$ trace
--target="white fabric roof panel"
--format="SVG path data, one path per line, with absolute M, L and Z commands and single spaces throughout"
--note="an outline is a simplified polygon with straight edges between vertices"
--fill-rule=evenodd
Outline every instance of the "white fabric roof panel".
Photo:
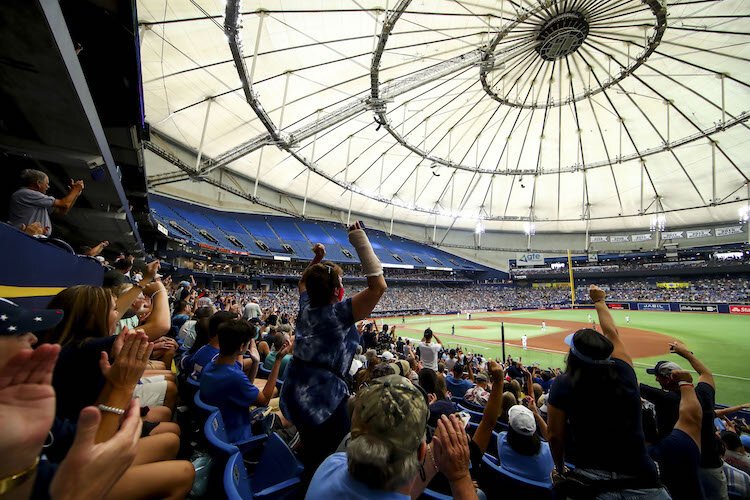
M 488 229 L 521 229 L 523 219 L 534 218 L 539 231 L 581 231 L 587 209 L 593 230 L 647 227 L 651 214 L 664 208 L 669 226 L 735 219 L 741 201 L 748 198 L 748 113 L 750 109 L 750 32 L 746 29 L 750 5 L 742 0 L 658 2 L 654 0 L 551 1 L 542 8 L 538 2 L 501 0 L 382 2 L 322 0 L 318 1 L 246 2 L 241 17 L 242 51 L 258 99 L 277 128 L 290 133 L 371 94 L 371 62 L 384 26 L 390 31 L 376 74 L 382 92 L 390 82 L 420 77 L 417 88 L 385 100 L 388 126 L 377 129 L 372 109 L 323 129 L 295 145 L 297 153 L 312 161 L 320 173 L 310 172 L 308 195 L 314 202 L 346 209 L 351 188 L 353 210 L 389 219 L 392 211 L 398 221 L 472 228 L 481 217 Z M 209 101 L 212 97 L 202 154 L 213 159 L 267 132 L 246 99 L 223 28 L 225 7 L 219 0 L 142 0 L 138 2 L 147 119 L 155 129 L 198 150 Z M 254 179 L 259 162 L 261 179 L 281 192 L 304 195 L 309 168 L 276 144 L 246 154 L 226 166 Z M 479 64 L 465 65 L 436 78 L 414 75 L 425 68 L 444 68 L 447 60 L 479 51 L 494 55 L 494 63 L 485 63 L 487 86 L 495 96 L 483 89 Z M 399 139 L 428 155 L 427 159 L 400 143 Z M 403 8 L 396 22 L 383 24 Z M 655 12 L 664 6 L 666 20 Z

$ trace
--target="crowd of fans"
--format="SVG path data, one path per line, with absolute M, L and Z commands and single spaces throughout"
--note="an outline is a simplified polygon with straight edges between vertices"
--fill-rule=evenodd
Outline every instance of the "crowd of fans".
M 661 256 L 625 259 L 619 259 L 615 261 L 606 260 L 601 262 L 573 262 L 573 268 L 575 275 L 595 274 L 605 272 L 654 270 L 674 268 L 717 267 L 741 264 L 750 261 L 750 254 L 746 251 L 738 251 L 730 254 L 718 252 L 704 258 L 697 258 L 681 260 L 651 260 L 665 257 Z M 568 266 L 564 263 L 558 263 L 545 267 L 511 267 L 510 271 L 513 276 L 568 273 Z
M 631 359 L 604 300 L 615 300 L 710 300 L 748 291 L 748 281 L 703 280 L 686 289 L 665 289 L 632 281 L 585 289 L 586 299 L 594 305 L 601 332 L 586 327 L 565 338 L 569 351 L 565 369 L 529 365 L 513 359 L 489 359 L 458 348 L 447 349 L 429 328 L 418 342 L 397 336 L 394 327 L 370 320 L 373 311 L 421 308 L 434 312 L 462 309 L 545 307 L 565 299 L 566 289 L 495 287 L 408 287 L 388 289 L 382 266 L 358 222 L 348 230 L 368 286 L 345 290 L 343 268 L 325 259 L 325 247 L 319 243 L 295 290 L 214 292 L 199 289 L 193 279 L 177 282 L 160 277 L 158 260 L 136 270 L 132 257 L 120 256 L 105 275 L 103 286 L 79 285 L 66 288 L 52 298 L 46 310 L 29 310 L 0 298 L 0 473 L 0 494 L 7 498 L 182 498 L 199 495 L 183 429 L 174 416 L 181 407 L 195 412 L 194 399 L 218 408 L 228 445 L 275 432 L 304 465 L 298 494 L 311 498 L 417 498 L 428 490 L 461 499 L 498 498 L 513 484 L 562 498 L 726 499 L 750 497 L 750 461 L 747 423 L 730 417 L 748 405 L 718 410 L 712 370 L 679 341 L 669 344 L 671 355 L 648 370 L 656 386 L 638 384 Z
M 392 287 L 380 302 L 374 311 L 422 310 L 433 313 L 439 313 L 472 310 L 499 310 L 517 308 L 547 308 L 570 303 L 570 289 L 564 286 L 547 287 L 493 286 L 474 286 L 458 288 L 436 285 L 437 286 Z M 657 301 L 727 303 L 746 303 L 750 297 L 750 280 L 746 278 L 705 278 L 687 282 L 688 286 L 684 288 L 666 288 L 658 286 L 656 282 L 650 283 L 643 281 L 613 281 L 603 286 L 613 301 Z M 586 286 L 578 285 L 576 289 L 577 303 L 590 303 Z

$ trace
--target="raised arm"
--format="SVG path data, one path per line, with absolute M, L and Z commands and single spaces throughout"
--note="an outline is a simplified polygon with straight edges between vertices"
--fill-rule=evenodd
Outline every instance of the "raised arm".
M 606 292 L 595 285 L 591 285 L 589 292 L 590 297 L 595 307 L 603 333 L 615 346 L 611 357 L 620 359 L 632 366 L 632 359 L 626 349 L 621 339 L 613 318 L 605 302 Z
M 313 259 L 308 266 L 308 268 L 312 266 L 321 262 L 326 255 L 326 251 L 324 245 L 320 243 L 316 243 L 312 249 L 314 255 Z M 303 278 L 305 273 L 303 272 L 301 277 L 298 283 L 298 288 L 300 293 L 306 292 L 306 286 Z
M 66 196 L 60 199 L 55 199 L 53 206 L 60 214 L 67 214 L 74 204 L 84 189 L 84 184 L 83 180 L 75 181 L 71 180 L 70 190 Z
M 698 381 L 706 383 L 715 389 L 715 384 L 713 375 L 710 369 L 703 364 L 682 342 L 678 341 L 670 342 L 670 351 L 686 359 L 691 365 L 694 370 L 698 373 L 699 377 Z
M 715 409 L 715 413 L 717 417 L 721 417 L 740 411 L 747 409 L 750 409 L 750 403 L 745 403 L 745 404 L 729 407 L 722 409 Z
M 250 340 L 246 353 L 250 356 L 246 359 L 241 353 L 238 359 L 242 365 L 244 371 L 251 383 L 253 383 L 257 375 L 260 362 L 260 355 L 256 345 L 255 339 L 254 338 Z
M 701 443 L 702 408 L 696 394 L 692 381 L 692 377 L 689 372 L 680 370 L 673 370 L 669 376 L 678 383 L 681 396 L 679 408 L 679 418 L 674 428 L 683 431 L 693 439 L 700 449 Z
M 535 418 L 535 421 L 539 430 L 539 434 L 543 439 L 548 440 L 548 428 L 547 424 L 540 414 L 536 405 L 533 395 L 528 395 L 525 397 L 526 405 L 533 414 Z
M 171 322 L 167 292 L 161 281 L 156 281 L 145 287 L 144 294 L 150 296 L 152 304 L 152 310 L 145 322 L 138 327 L 143 330 L 151 341 L 155 340 L 167 334 L 171 326 Z
M 294 336 L 289 341 L 284 343 L 282 349 L 278 351 L 275 361 L 262 392 L 258 395 L 257 402 L 257 406 L 267 406 L 272 398 L 279 372 L 280 367 L 285 356 L 293 351 L 294 341 Z
M 359 222 L 357 222 L 349 228 L 349 240 L 359 256 L 363 272 L 367 278 L 367 288 L 356 294 L 352 299 L 352 305 L 354 320 L 358 321 L 369 316 L 388 287 L 384 278 L 382 265 L 374 252 L 367 236 Z
M 117 297 L 117 303 L 116 307 L 118 314 L 118 322 L 128 310 L 132 304 L 145 289 L 145 287 L 153 281 L 157 272 L 158 272 L 160 265 L 159 261 L 155 260 L 147 265 L 142 279 L 137 285 L 132 287 L 126 292 Z
M 493 430 L 501 411 L 501 406 L 504 383 L 504 371 L 502 365 L 491 360 L 488 364 L 489 377 L 492 383 L 492 387 L 488 401 L 485 407 L 481 421 L 472 438 L 474 442 L 483 454 L 487 451 Z

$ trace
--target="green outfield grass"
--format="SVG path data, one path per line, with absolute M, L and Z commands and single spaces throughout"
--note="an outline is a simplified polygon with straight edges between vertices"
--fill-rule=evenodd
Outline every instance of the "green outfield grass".
M 625 315 L 631 315 L 630 327 L 661 333 L 681 340 L 714 372 L 717 386 L 717 403 L 732 405 L 750 401 L 750 317 L 724 314 L 623 311 L 611 310 L 617 324 L 625 326 Z M 470 350 L 493 358 L 502 356 L 500 346 L 485 343 L 480 340 L 465 340 L 451 337 L 451 325 L 455 325 L 455 335 L 484 339 L 500 340 L 500 323 L 485 320 L 490 317 L 518 317 L 538 319 L 540 324 L 528 325 L 505 323 L 505 340 L 519 340 L 524 333 L 530 338 L 541 335 L 560 332 L 548 325 L 545 332 L 541 330 L 541 320 L 557 320 L 586 322 L 589 313 L 596 319 L 594 310 L 543 311 L 545 310 L 504 313 L 484 313 L 474 314 L 471 320 L 450 316 L 425 316 L 407 317 L 401 335 L 412 338 L 420 337 L 419 333 L 430 326 L 444 343 L 451 346 L 459 344 Z M 543 367 L 564 367 L 565 354 L 538 351 L 531 349 L 524 351 L 519 347 L 506 346 L 506 353 L 516 358 L 522 356 L 524 363 L 538 363 Z M 642 382 L 655 384 L 653 376 L 646 374 L 645 369 L 660 360 L 673 358 L 687 369 L 687 363 L 674 355 L 634 359 L 637 375 Z M 566 346 L 561 343 L 559 350 L 565 352 Z M 401 318 L 394 321 L 401 329 Z M 470 328 L 484 325 L 485 329 Z

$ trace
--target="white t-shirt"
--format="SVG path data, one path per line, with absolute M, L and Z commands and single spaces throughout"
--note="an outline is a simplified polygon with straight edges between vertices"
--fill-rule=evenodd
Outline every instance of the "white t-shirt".
M 418 345 L 418 352 L 424 368 L 429 368 L 436 371 L 438 367 L 437 364 L 438 354 L 441 349 L 440 344 L 436 342 L 426 343 L 421 341 Z
M 245 306 L 244 311 L 243 318 L 247 320 L 260 317 L 262 312 L 258 304 L 254 303 L 255 302 L 250 302 Z

